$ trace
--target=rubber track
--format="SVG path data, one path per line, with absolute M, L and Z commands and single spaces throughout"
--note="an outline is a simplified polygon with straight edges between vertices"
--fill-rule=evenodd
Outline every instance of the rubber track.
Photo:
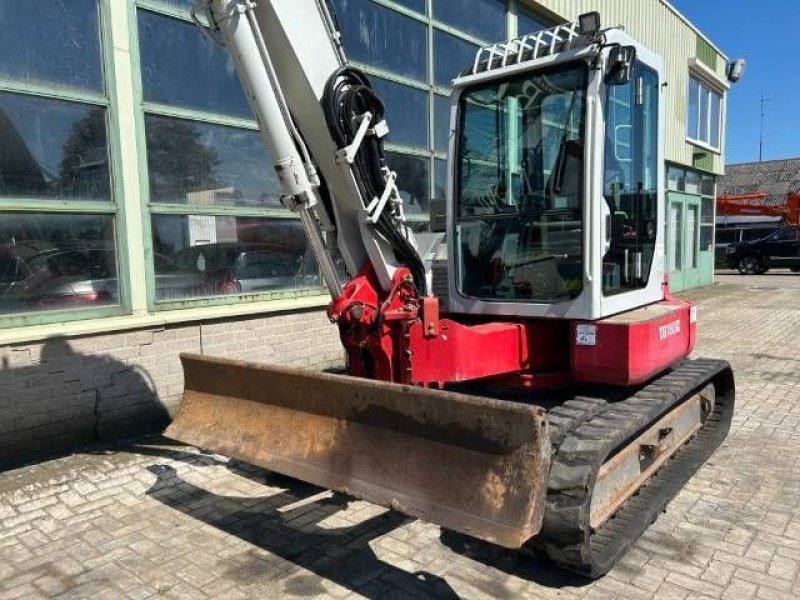
M 562 567 L 596 579 L 606 573 L 657 517 L 664 508 L 721 443 L 729 430 L 735 396 L 733 375 L 727 361 L 698 359 L 681 363 L 628 398 L 615 402 L 594 398 L 575 398 L 549 411 L 552 427 L 551 439 L 555 448 L 549 477 L 543 530 L 532 541 L 533 546 Z M 715 385 L 715 405 L 704 426 L 684 447 L 675 454 L 607 521 L 595 532 L 589 526 L 591 495 L 599 468 L 613 453 L 650 426 L 655 420 L 710 383 Z

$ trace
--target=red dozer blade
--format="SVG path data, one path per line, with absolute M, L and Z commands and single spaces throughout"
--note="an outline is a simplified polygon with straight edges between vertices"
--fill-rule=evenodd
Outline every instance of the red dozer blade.
M 175 419 L 165 433 L 167 437 L 243 461 L 329 489 L 341 492 L 509 548 L 519 548 L 541 529 L 550 455 L 548 427 L 545 412 L 539 407 L 461 394 L 318 372 L 192 355 L 182 355 L 186 391 Z

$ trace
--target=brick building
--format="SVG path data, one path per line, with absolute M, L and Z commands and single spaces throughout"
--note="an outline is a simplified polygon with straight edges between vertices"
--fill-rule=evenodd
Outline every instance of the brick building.
M 20 11 L 12 0 L 0 0 L 0 257 L 0 461 L 21 462 L 35 454 L 162 425 L 177 404 L 183 387 L 178 352 L 189 351 L 312 368 L 341 362 L 337 333 L 322 312 L 327 300 L 297 220 L 281 207 L 270 163 L 225 50 L 210 42 L 189 17 L 193 0 L 41 0 Z M 428 228 L 430 200 L 443 194 L 446 159 L 448 88 L 452 76 L 471 60 L 478 45 L 539 29 L 598 8 L 605 24 L 624 23 L 629 32 L 666 58 L 670 81 L 667 100 L 668 260 L 674 289 L 711 282 L 714 184 L 723 167 L 727 57 L 666 1 L 579 0 L 333 0 L 350 60 L 368 72 L 387 105 L 390 123 L 389 160 L 398 172 L 409 218 L 420 231 Z

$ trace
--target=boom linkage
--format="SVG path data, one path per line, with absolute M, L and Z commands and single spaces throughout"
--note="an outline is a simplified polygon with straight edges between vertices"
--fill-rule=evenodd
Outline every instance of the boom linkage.
M 284 206 L 298 213 L 327 288 L 334 301 L 344 294 L 333 247 L 338 249 L 350 274 L 368 268 L 375 272 L 379 295 L 386 297 L 392 290 L 397 269 L 407 266 L 420 293 L 425 293 L 425 274 L 412 232 L 405 221 L 395 173 L 386 166 L 381 139 L 389 130 L 383 118 L 383 105 L 371 89 L 369 82 L 358 70 L 345 66 L 344 54 L 325 1 L 296 3 L 244 0 L 209 0 L 212 19 L 224 36 L 278 176 Z M 306 25 L 302 36 L 293 31 L 299 21 Z M 329 40 L 329 45 L 318 43 L 319 38 Z M 318 126 L 326 121 L 329 132 Z

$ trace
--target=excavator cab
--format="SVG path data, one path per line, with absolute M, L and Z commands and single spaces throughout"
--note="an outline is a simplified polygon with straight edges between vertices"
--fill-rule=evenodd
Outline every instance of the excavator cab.
M 661 150 L 663 65 L 661 59 L 618 30 L 603 31 L 603 43 L 592 43 L 601 32 L 579 33 L 572 24 L 481 49 L 472 67 L 455 80 L 451 103 L 450 182 L 447 208 L 449 248 L 448 310 L 460 314 L 518 317 L 598 319 L 662 299 L 664 242 L 663 229 L 663 174 Z

